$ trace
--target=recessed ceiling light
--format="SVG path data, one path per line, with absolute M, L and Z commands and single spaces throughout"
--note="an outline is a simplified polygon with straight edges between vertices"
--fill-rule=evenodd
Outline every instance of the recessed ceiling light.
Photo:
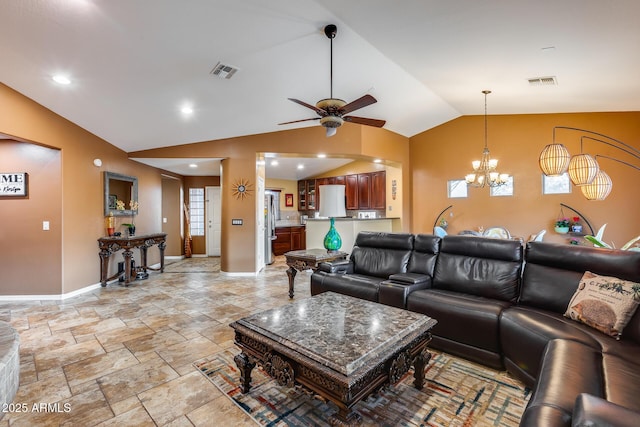
M 67 85 L 71 83 L 70 79 L 66 76 L 62 75 L 56 75 L 52 76 L 52 78 L 56 83 L 60 84 Z
M 304 169 L 304 165 L 303 164 L 299 164 L 297 167 L 298 170 L 300 170 Z
M 383 161 L 380 159 L 374 159 L 374 163 L 380 163 Z
M 320 153 L 322 154 L 318 154 L 317 157 L 320 158 L 326 158 L 326 154 Z
M 193 108 L 189 106 L 185 106 L 181 108 L 181 112 L 184 114 L 185 114 L 189 115 L 193 113 Z
M 188 165 L 190 166 L 188 167 L 193 168 L 197 168 L 198 166 L 197 164 L 193 163 Z
M 277 166 L 279 164 L 277 160 L 272 160 L 270 164 L 272 165 L 270 166 Z

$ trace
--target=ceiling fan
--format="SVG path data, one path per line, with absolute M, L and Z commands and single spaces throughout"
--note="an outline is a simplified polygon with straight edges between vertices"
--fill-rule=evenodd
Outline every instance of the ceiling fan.
M 317 102 L 315 106 L 309 104 L 294 98 L 288 98 L 289 100 L 315 111 L 319 117 L 312 118 L 279 123 L 281 125 L 314 120 L 319 120 L 321 125 L 326 128 L 326 136 L 329 137 L 335 135 L 337 130 L 345 121 L 370 126 L 379 127 L 383 127 L 387 121 L 375 119 L 353 116 L 346 116 L 344 115 L 377 102 L 375 98 L 368 94 L 348 103 L 341 99 L 333 98 L 333 48 L 332 43 L 337 33 L 337 29 L 336 25 L 331 24 L 324 27 L 324 34 L 331 40 L 330 84 L 330 98 L 323 99 Z

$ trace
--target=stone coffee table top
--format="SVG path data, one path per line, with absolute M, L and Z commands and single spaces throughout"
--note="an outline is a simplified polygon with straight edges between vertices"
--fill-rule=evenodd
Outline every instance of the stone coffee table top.
M 438 322 L 425 315 L 360 299 L 331 292 L 327 292 L 310 298 L 298 300 L 281 307 L 265 311 L 240 319 L 237 323 L 310 358 L 315 361 L 344 375 L 350 375 L 362 367 L 372 364 L 389 356 L 393 351 L 410 342 L 423 332 L 432 328 Z

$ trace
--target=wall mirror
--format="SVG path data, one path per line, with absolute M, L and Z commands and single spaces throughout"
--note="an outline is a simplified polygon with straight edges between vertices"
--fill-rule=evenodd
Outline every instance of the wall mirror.
M 115 216 L 122 216 L 131 215 L 134 213 L 129 209 L 129 203 L 131 200 L 138 201 L 138 182 L 137 178 L 116 173 L 110 172 L 104 172 L 104 208 L 105 216 L 112 214 Z M 125 204 L 125 210 L 118 210 L 116 207 L 116 200 L 122 200 Z

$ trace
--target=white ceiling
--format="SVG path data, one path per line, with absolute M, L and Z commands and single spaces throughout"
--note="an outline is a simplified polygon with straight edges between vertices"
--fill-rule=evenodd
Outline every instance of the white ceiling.
M 409 137 L 462 115 L 483 114 L 483 88 L 494 91 L 488 98 L 489 114 L 640 110 L 640 25 L 640 3 L 636 0 L 542 0 L 534 1 L 474 0 L 270 0 L 191 0 L 187 2 L 165 0 L 7 0 L 0 2 L 0 81 L 127 152 L 173 145 L 309 126 L 318 126 L 316 121 L 278 127 L 279 122 L 315 117 L 312 111 L 285 99 L 291 96 L 311 104 L 329 96 L 329 41 L 321 31 L 326 24 L 335 23 L 339 29 L 334 44 L 334 96 L 350 101 L 370 92 L 379 102 L 357 111 L 355 115 L 388 120 L 384 128 Z M 218 61 L 240 68 L 229 81 L 209 74 Z M 557 76 L 558 86 L 530 87 L 529 77 Z M 56 73 L 68 74 L 72 84 L 61 86 L 50 79 Z M 179 110 L 189 104 L 195 112 L 187 118 Z

